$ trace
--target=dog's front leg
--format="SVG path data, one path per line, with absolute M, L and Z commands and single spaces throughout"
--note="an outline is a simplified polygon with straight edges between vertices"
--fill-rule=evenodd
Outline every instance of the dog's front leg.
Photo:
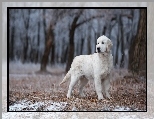
M 105 79 L 103 85 L 104 83 L 106 97 L 109 98 L 110 98 L 109 90 L 110 88 L 110 75 L 108 75 Z
M 95 77 L 94 81 L 95 85 L 96 92 L 98 97 L 98 101 L 99 100 L 103 99 L 102 90 L 101 82 L 101 78 L 99 77 Z

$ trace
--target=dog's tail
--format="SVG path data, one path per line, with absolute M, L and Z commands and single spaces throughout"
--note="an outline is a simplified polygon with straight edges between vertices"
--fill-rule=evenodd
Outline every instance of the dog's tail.
M 70 69 L 62 81 L 59 85 L 60 86 L 61 85 L 71 78 L 71 72 Z

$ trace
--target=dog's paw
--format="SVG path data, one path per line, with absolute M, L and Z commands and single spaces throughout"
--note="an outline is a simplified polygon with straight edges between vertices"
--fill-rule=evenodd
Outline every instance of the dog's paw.
M 103 96 L 98 96 L 98 100 L 103 100 L 104 99 Z
M 84 93 L 80 93 L 79 96 L 80 97 L 85 97 L 85 94 Z
M 67 98 L 70 99 L 71 97 L 71 95 L 67 94 Z
M 106 93 L 106 98 L 110 99 L 110 97 L 111 97 L 109 93 Z

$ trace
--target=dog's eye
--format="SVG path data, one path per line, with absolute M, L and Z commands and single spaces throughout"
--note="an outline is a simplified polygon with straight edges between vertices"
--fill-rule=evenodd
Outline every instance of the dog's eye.
M 98 42 L 97 44 L 99 44 Z
M 104 42 L 101 43 L 104 44 Z

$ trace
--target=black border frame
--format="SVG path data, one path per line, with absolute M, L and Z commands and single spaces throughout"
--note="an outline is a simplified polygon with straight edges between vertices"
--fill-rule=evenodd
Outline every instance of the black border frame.
M 7 7 L 7 112 L 147 112 L 147 79 L 148 81 L 147 76 L 147 60 L 146 63 L 146 111 L 9 111 L 9 41 L 8 43 L 9 39 L 8 41 L 9 37 L 9 9 L 146 9 L 146 17 L 147 15 L 147 7 Z M 146 40 L 147 38 L 147 16 L 146 18 Z M 146 61 L 147 59 L 147 39 L 146 41 Z

